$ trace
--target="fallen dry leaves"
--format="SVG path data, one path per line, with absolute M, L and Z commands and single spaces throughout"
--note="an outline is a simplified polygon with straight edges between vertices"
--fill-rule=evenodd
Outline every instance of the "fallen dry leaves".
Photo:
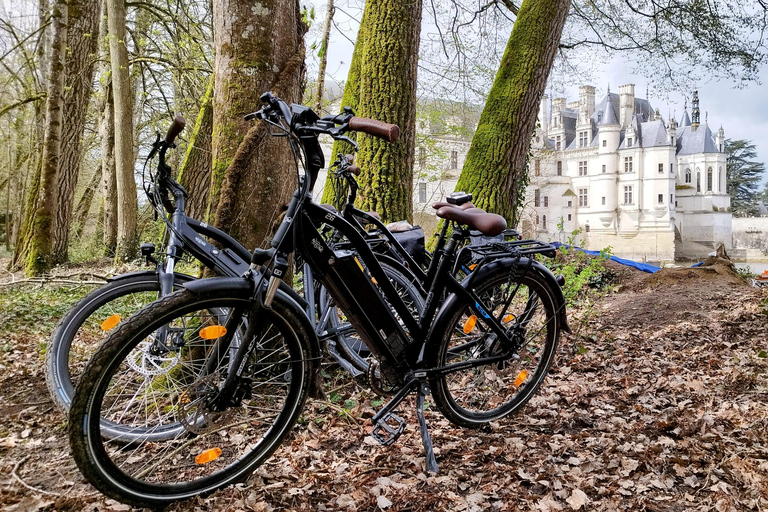
M 248 481 L 206 497 L 170 506 L 170 511 L 269 511 L 290 510 L 345 511 L 402 510 L 501 511 L 639 510 L 658 511 L 735 511 L 768 509 L 768 359 L 759 355 L 768 349 L 768 319 L 759 304 L 768 294 L 734 281 L 702 276 L 656 276 L 649 286 L 643 286 L 644 275 L 634 275 L 631 286 L 598 299 L 594 306 L 571 315 L 579 335 L 563 338 L 555 366 L 540 392 L 520 414 L 474 430 L 453 427 L 432 408 L 426 412 L 441 473 L 427 476 L 412 400 L 401 410 L 410 427 L 394 446 L 380 447 L 367 434 L 365 421 L 374 414 L 376 397 L 353 382 L 337 390 L 341 399 L 333 404 L 317 400 L 309 403 L 290 439 Z M 12 339 L 14 349 L 0 356 L 0 412 L 3 418 L 0 440 L 1 509 L 6 510 L 128 510 L 124 506 L 95 493 L 82 479 L 71 460 L 65 438 L 64 418 L 47 399 L 38 349 L 42 339 L 22 336 Z M 346 381 L 331 369 L 334 389 Z

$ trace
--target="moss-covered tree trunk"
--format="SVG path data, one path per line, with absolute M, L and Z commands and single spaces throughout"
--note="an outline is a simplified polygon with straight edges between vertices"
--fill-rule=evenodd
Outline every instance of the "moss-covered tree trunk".
M 323 34 L 321 39 L 320 48 L 318 54 L 319 60 L 318 78 L 316 86 L 314 110 L 319 113 L 323 106 L 324 85 L 327 63 L 327 53 L 330 36 L 330 31 L 335 11 L 334 0 L 328 0 L 326 16 L 323 29 Z
M 304 34 L 307 28 L 302 20 L 298 1 L 266 0 L 256 3 L 245 0 L 217 0 L 213 3 L 215 46 L 212 154 L 211 211 L 216 211 L 214 224 L 232 235 L 248 248 L 262 245 L 271 235 L 271 228 L 276 220 L 278 206 L 286 202 L 295 188 L 294 166 L 288 145 L 284 139 L 270 137 L 267 124 L 243 121 L 243 115 L 261 108 L 259 97 L 264 91 L 272 91 L 287 102 L 300 102 L 304 69 Z
M 416 96 L 416 83 L 422 4 L 420 0 L 370 0 L 366 5 L 364 47 L 361 55 L 359 101 L 356 112 L 359 116 L 371 118 L 398 125 L 401 130 L 400 141 L 391 144 L 365 134 L 357 134 L 360 150 L 356 161 L 363 171 L 359 179 L 360 185 L 359 203 L 362 208 L 377 211 L 385 221 L 412 220 L 412 187 L 415 144 Z
M 525 0 L 521 6 L 498 71 L 481 116 L 456 188 L 473 193 L 478 206 L 503 216 L 514 226 L 527 183 L 526 162 L 531 138 L 534 132 L 540 97 L 544 92 L 571 0 Z
M 53 236 L 52 230 L 56 213 L 56 191 L 58 183 L 58 166 L 61 150 L 62 115 L 65 74 L 64 62 L 66 50 L 68 15 L 68 7 L 66 1 L 62 0 L 54 4 L 52 14 L 53 26 L 48 84 L 45 129 L 40 177 L 39 197 L 29 233 L 29 252 L 26 257 L 26 272 L 28 276 L 39 275 L 49 270 L 52 264 Z
M 211 182 L 211 140 L 213 117 L 213 97 L 214 77 L 211 76 L 193 131 L 190 137 L 185 157 L 179 173 L 179 182 L 185 187 L 189 194 L 186 204 L 188 215 L 199 220 L 208 221 L 209 190 Z
M 63 99 L 63 115 L 66 121 L 62 129 L 62 143 L 61 156 L 59 161 L 56 216 L 53 230 L 54 238 L 53 255 L 54 263 L 66 262 L 75 191 L 79 176 L 82 149 L 81 140 L 83 136 L 88 106 L 93 84 L 94 65 L 98 39 L 98 25 L 100 6 L 99 0 L 69 0 L 69 21 L 67 47 L 65 62 L 66 77 Z
M 365 44 L 366 20 L 366 15 L 369 11 L 365 8 L 358 32 L 347 78 L 344 87 L 341 105 L 350 107 L 357 112 L 360 96 L 360 80 L 361 62 Z M 345 181 L 328 173 L 325 183 L 321 202 L 331 204 L 340 209 L 346 201 L 347 186 Z M 348 143 L 336 141 L 333 145 L 331 161 L 326 164 L 332 164 L 336 159 L 338 155 L 350 152 L 352 148 Z M 350 139 L 356 139 L 355 132 L 349 132 Z

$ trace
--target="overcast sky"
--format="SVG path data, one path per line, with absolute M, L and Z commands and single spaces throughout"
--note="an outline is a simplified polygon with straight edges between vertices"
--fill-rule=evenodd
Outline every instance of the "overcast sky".
M 702 124 L 707 116 L 710 129 L 715 133 L 722 124 L 726 138 L 750 140 L 757 146 L 758 160 L 768 163 L 768 86 L 762 85 L 768 76 L 768 68 L 762 68 L 759 81 L 741 89 L 735 89 L 731 83 L 711 81 L 698 84 Z M 363 2 L 359 0 L 349 0 L 349 4 L 342 5 L 342 11 L 337 10 L 334 18 L 336 25 L 332 28 L 329 46 L 327 71 L 328 79 L 343 82 L 346 78 Z M 645 98 L 649 81 L 643 77 L 632 74 L 632 69 L 618 57 L 597 67 L 593 74 L 594 78 L 586 83 L 573 83 L 565 87 L 568 101 L 578 100 L 578 87 L 583 84 L 596 86 L 596 102 L 603 97 L 609 84 L 612 92 L 617 92 L 620 85 L 634 82 L 636 97 Z M 688 110 L 690 116 L 692 90 L 664 92 L 648 88 L 648 98 L 654 108 L 658 108 L 666 122 L 670 114 L 675 114 L 678 122 L 682 116 L 685 100 L 688 99 Z M 309 5 L 315 5 L 316 19 L 307 39 L 308 45 L 319 39 L 325 14 L 326 2 L 322 0 L 313 0 Z M 310 79 L 315 79 L 317 67 L 313 61 L 313 51 L 309 50 Z M 768 174 L 763 180 L 768 183 Z

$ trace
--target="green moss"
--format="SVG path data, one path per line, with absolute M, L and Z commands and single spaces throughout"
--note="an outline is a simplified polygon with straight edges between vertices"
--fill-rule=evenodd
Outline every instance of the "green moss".
M 472 142 L 456 189 L 472 192 L 478 206 L 504 216 L 513 226 L 516 222 L 527 180 L 526 166 L 529 153 L 529 142 L 534 129 L 539 96 L 543 92 L 564 19 L 567 3 L 562 0 L 525 0 L 521 7 Z

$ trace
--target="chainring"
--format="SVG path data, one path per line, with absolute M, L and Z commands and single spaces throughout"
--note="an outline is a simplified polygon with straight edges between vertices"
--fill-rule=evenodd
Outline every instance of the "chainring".
M 371 360 L 367 372 L 367 377 L 369 385 L 374 392 L 381 396 L 393 396 L 396 392 L 398 388 L 394 385 L 388 382 L 380 370 L 380 362 L 376 360 Z

